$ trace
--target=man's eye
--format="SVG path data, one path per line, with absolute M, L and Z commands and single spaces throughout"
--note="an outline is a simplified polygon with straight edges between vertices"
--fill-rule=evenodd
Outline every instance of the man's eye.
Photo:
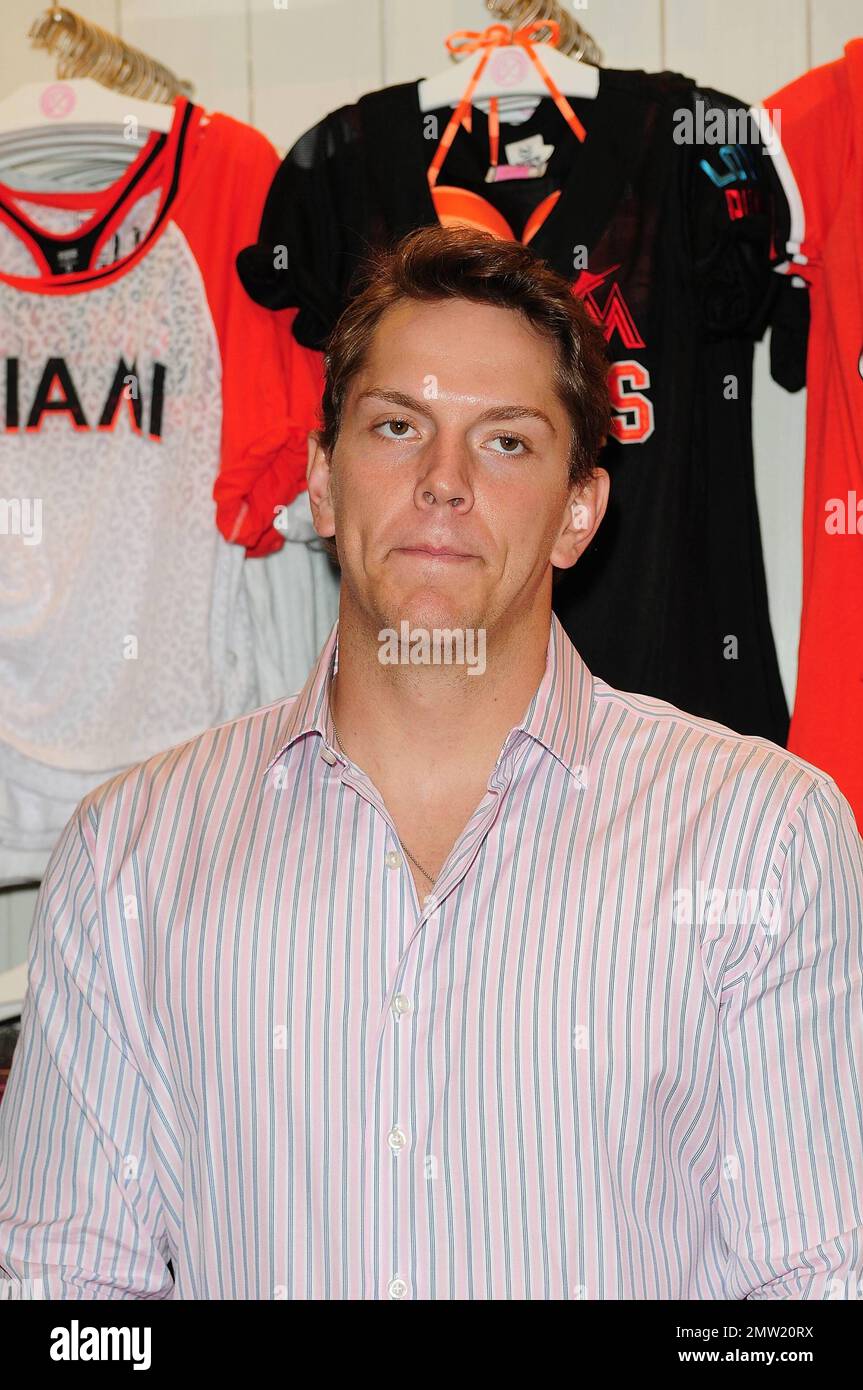
M 513 455 L 517 455 L 518 453 L 526 451 L 526 445 L 524 440 L 517 436 L 504 434 L 493 437 L 492 444 L 499 442 L 502 447 L 493 451 Z
M 376 432 L 382 432 L 382 437 L 389 438 L 403 438 L 407 437 L 407 432 L 413 428 L 410 423 L 403 419 L 394 417 L 386 420 L 375 427 Z M 392 431 L 390 434 L 384 431 Z

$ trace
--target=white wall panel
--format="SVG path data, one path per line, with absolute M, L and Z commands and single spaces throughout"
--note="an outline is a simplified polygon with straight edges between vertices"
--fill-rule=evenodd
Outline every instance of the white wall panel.
M 290 146 L 298 136 L 328 112 L 381 85 L 383 38 L 382 12 L 379 0 L 288 0 L 287 8 L 276 8 L 272 0 L 251 0 L 250 57 L 253 86 L 253 122 L 281 148 Z
M 863 35 L 863 3 L 859 0 L 810 0 L 811 11 L 810 20 L 811 48 L 810 65 L 815 66 L 841 57 L 844 45 L 850 38 Z
M 233 0 L 121 0 L 121 37 L 171 68 L 179 78 L 194 82 L 196 99 L 206 106 L 249 121 L 251 106 L 247 44 L 248 17 L 244 3 Z
M 720 0 L 664 0 L 666 66 L 749 102 L 762 98 L 805 70 L 808 64 L 807 0 Z
M 660 70 L 665 66 L 662 49 L 662 11 L 661 0 L 598 0 L 593 0 L 587 8 L 576 7 L 577 18 L 602 49 L 604 65 L 621 68 L 639 68 L 648 71 Z
M 448 34 L 459 29 L 480 30 L 497 21 L 487 10 L 481 0 L 438 0 L 433 4 L 423 4 L 413 0 L 382 0 L 384 33 L 385 37 L 383 82 L 388 85 L 431 75 L 445 69 L 451 61 L 443 42 Z
M 768 343 L 756 346 L 753 391 L 753 435 L 756 488 L 768 590 L 770 614 L 785 693 L 791 708 L 796 684 L 798 642 L 802 591 L 802 523 L 806 390 L 789 394 L 770 377 Z M 729 527 L 729 554 L 733 554 L 733 528 Z

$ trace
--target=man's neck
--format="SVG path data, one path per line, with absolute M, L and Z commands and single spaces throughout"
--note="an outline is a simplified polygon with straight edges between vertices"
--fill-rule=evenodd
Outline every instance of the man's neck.
M 381 664 L 378 632 L 339 608 L 338 671 L 331 686 L 331 709 L 338 737 L 347 755 L 382 789 L 394 776 L 415 791 L 418 802 L 428 804 L 469 782 L 489 777 L 509 731 L 521 722 L 545 672 L 551 617 L 550 612 L 519 625 L 518 632 L 499 628 L 485 635 L 485 670 L 472 676 L 465 665 L 429 664 Z

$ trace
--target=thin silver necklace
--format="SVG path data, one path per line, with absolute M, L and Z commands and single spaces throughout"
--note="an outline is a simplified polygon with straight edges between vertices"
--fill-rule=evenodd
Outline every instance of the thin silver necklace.
M 429 881 L 433 886 L 435 879 L 415 858 L 402 842 L 402 847 L 410 860 L 421 872 Z M 333 725 L 333 729 L 336 745 L 344 757 L 348 756 L 345 751 L 339 738 L 332 711 L 332 707 L 330 705 L 330 717 Z

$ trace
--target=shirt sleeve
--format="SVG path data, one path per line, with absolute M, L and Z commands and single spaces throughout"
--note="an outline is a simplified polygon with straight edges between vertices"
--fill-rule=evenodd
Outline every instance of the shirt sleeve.
M 177 218 L 200 269 L 218 340 L 221 363 L 222 434 L 220 467 L 213 489 L 218 529 L 230 541 L 244 546 L 251 557 L 279 550 L 285 542 L 273 524 L 279 507 L 289 504 L 306 485 L 308 435 L 317 426 L 323 370 L 320 355 L 300 345 L 291 331 L 295 310 L 275 315 L 248 297 L 235 268 L 238 251 L 255 233 L 269 186 L 279 165 L 278 154 L 266 138 L 241 123 L 219 115 L 201 137 L 219 141 L 220 160 L 210 159 L 201 177 L 212 177 L 212 187 L 197 186 L 195 197 L 186 198 Z
M 237 258 L 237 269 L 249 296 L 268 309 L 294 308 L 293 333 L 299 342 L 310 349 L 322 350 L 348 298 L 353 276 L 376 233 L 370 230 L 367 184 L 359 115 L 356 106 L 339 108 L 300 137 L 282 161 L 266 198 L 260 223 Z
M 777 910 L 758 945 L 757 959 L 720 997 L 720 1133 L 718 1217 L 729 1255 L 724 1279 L 729 1297 L 740 1299 L 855 1299 L 863 1283 L 863 847 L 850 807 L 831 780 L 824 778 L 804 798 L 784 836 L 776 880 Z
M 29 980 L 21 1030 L 0 1112 L 0 1274 L 23 1283 L 22 1296 L 52 1299 L 159 1299 L 173 1296 L 168 1245 L 152 1152 L 150 1095 L 128 1043 L 104 967 L 93 856 L 93 828 L 86 798 L 66 827 L 52 855 L 38 895 L 29 954 Z
M 700 324 L 709 337 L 740 336 L 756 339 L 762 336 L 778 286 L 773 270 L 783 257 L 788 214 L 784 193 L 768 155 L 758 115 L 733 98 L 713 90 L 694 88 L 690 96 L 694 138 L 685 148 L 689 190 L 684 201 L 689 210 L 690 262 Z
M 852 155 L 853 104 L 846 58 L 815 68 L 776 92 L 761 103 L 769 115 L 773 130 L 772 160 L 789 205 L 789 221 L 786 247 L 788 262 L 782 269 L 811 283 L 820 269 L 827 237 L 851 169 Z
M 233 418 L 225 422 L 222 465 L 213 490 L 220 530 L 229 540 L 245 545 L 247 557 L 263 556 L 280 549 L 285 541 L 284 533 L 273 525 L 278 515 L 306 489 L 310 432 L 320 425 L 320 405 L 323 388 L 323 355 L 299 345 L 290 329 L 296 310 L 274 315 L 251 304 L 242 313 L 267 314 L 273 321 L 268 330 L 274 339 L 274 357 L 268 356 L 261 375 L 250 385 L 241 402 L 235 402 Z M 263 376 L 276 370 L 272 405 L 268 407 L 261 385 Z M 251 413 L 259 427 L 250 439 L 244 419 Z M 231 343 L 243 342 L 243 329 L 235 328 Z
M 796 277 L 792 278 L 785 277 L 779 280 L 779 290 L 772 308 L 770 318 L 770 368 L 773 379 L 790 392 L 797 392 L 805 386 L 810 324 L 810 308 L 808 287 Z
M 845 58 L 813 69 L 764 100 L 762 105 L 771 122 L 770 159 L 782 188 L 788 210 L 783 259 L 775 268 L 786 278 L 772 314 L 771 374 L 785 389 L 796 390 L 805 383 L 808 342 L 809 287 L 817 282 L 823 261 L 824 248 L 843 189 L 851 172 L 853 107 Z

